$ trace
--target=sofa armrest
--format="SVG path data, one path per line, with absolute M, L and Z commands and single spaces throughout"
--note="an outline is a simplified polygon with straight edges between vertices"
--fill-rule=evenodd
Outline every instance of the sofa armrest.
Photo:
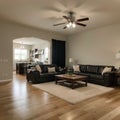
M 27 81 L 31 81 L 33 83 L 37 83 L 40 78 L 40 72 L 36 70 L 33 70 L 28 73 L 27 74 Z
M 104 80 L 105 86 L 113 86 L 114 85 L 115 73 L 114 71 L 110 71 L 112 72 L 107 72 L 103 74 L 103 78 Z

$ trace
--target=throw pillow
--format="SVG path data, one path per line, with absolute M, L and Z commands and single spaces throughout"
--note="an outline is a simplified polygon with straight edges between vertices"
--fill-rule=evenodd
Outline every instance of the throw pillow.
M 38 72 L 39 70 L 40 74 L 42 71 L 40 66 L 38 65 L 35 66 L 35 67 Z
M 55 67 L 48 67 L 48 71 L 49 73 L 53 72 L 57 72 L 55 70 Z
M 74 72 L 80 72 L 80 70 L 79 65 L 73 65 L 73 68 Z
M 105 67 L 102 72 L 102 75 L 107 72 L 111 72 L 112 68 L 110 67 Z

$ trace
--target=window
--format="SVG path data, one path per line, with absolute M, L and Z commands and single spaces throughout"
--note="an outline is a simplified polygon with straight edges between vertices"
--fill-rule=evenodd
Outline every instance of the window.
M 48 59 L 48 48 L 45 48 L 45 59 Z
M 28 54 L 27 49 L 14 49 L 14 59 L 19 61 L 20 60 L 27 60 L 27 56 Z

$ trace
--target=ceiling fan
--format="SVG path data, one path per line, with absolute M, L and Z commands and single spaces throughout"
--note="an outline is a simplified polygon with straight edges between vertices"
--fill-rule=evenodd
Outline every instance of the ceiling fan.
M 55 24 L 52 25 L 55 26 L 66 24 L 64 28 L 63 26 L 63 29 L 70 28 L 70 27 L 75 28 L 77 24 L 78 25 L 85 27 L 87 25 L 80 22 L 82 22 L 90 19 L 87 17 L 75 20 L 74 14 L 76 14 L 74 12 L 70 11 L 69 13 L 68 11 L 68 16 L 63 16 L 63 18 L 64 18 L 68 21 L 66 22 Z

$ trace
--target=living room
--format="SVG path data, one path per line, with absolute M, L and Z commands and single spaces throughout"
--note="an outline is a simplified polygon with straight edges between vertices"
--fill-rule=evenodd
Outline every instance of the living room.
M 4 82 L 11 81 L 17 77 L 13 77 L 13 40 L 17 38 L 30 37 L 35 37 L 40 38 L 44 40 L 50 41 L 53 39 L 59 40 L 66 41 L 66 66 L 68 63 L 68 59 L 73 57 L 74 62 L 77 64 L 103 65 L 113 65 L 117 69 L 119 69 L 120 59 L 116 59 L 116 55 L 120 50 L 119 43 L 120 45 L 120 33 L 119 35 L 120 27 L 120 21 L 119 23 L 120 18 L 118 13 L 120 6 L 120 2 L 117 0 L 107 1 L 99 0 L 95 2 L 94 0 L 92 2 L 88 1 L 84 2 L 83 0 L 77 1 L 70 3 L 66 0 L 65 3 L 60 0 L 59 3 L 55 1 L 52 3 L 56 3 L 49 7 L 45 4 L 49 1 L 46 0 L 41 6 L 41 9 L 47 9 L 48 14 L 43 13 L 40 11 L 36 14 L 39 16 L 45 15 L 48 16 L 46 19 L 47 22 L 49 17 L 53 17 L 50 15 L 58 15 L 56 14 L 50 14 L 48 8 L 55 7 L 57 3 L 59 9 L 63 7 L 62 5 L 66 5 L 69 9 L 69 6 L 75 7 L 76 12 L 77 10 L 76 16 L 80 17 L 80 13 L 84 17 L 89 17 L 89 21 L 85 21 L 86 27 L 78 26 L 72 30 L 70 29 L 61 29 L 65 26 L 51 26 L 55 23 L 62 22 L 64 18 L 60 21 L 63 15 L 67 14 L 60 12 L 57 18 L 50 23 L 48 23 L 48 28 L 39 28 L 35 23 L 39 21 L 39 18 L 35 16 L 31 11 L 28 15 L 27 21 L 20 23 L 24 19 L 19 15 L 24 15 L 24 11 L 26 4 L 22 1 L 13 6 L 13 1 L 7 1 L 3 5 L 4 1 L 0 1 L 0 25 L 1 27 L 0 31 L 1 35 L 0 54 L 1 54 L 0 61 L 0 75 L 1 91 L 2 91 L 0 100 L 2 105 L 3 101 L 2 97 L 7 96 L 7 91 L 11 97 L 12 95 L 7 90 L 13 90 L 8 87 L 7 89 L 8 82 L 7 84 Z M 39 104 L 36 99 L 34 93 L 37 97 L 40 93 L 40 97 L 37 98 L 40 100 L 41 104 L 37 110 L 37 106 L 35 106 L 35 112 L 31 115 L 35 116 L 32 118 L 32 116 L 28 117 L 27 116 L 21 117 L 23 119 L 37 119 L 34 117 L 39 115 L 38 120 L 42 112 L 43 111 L 37 112 L 43 104 L 46 109 L 44 111 L 44 115 L 47 110 L 46 104 L 48 103 L 51 111 L 53 112 L 49 115 L 50 119 L 60 119 L 61 116 L 61 119 L 79 119 L 83 113 L 83 118 L 81 117 L 81 120 L 90 118 L 91 119 L 105 119 L 104 115 L 110 115 L 112 111 L 111 108 L 113 108 L 113 113 L 117 112 L 117 116 L 113 114 L 111 118 L 105 117 L 110 119 L 119 120 L 120 113 L 118 109 L 119 103 L 118 98 L 119 100 L 119 89 L 113 91 L 109 94 L 106 95 L 109 99 L 105 98 L 105 95 L 101 95 L 82 102 L 76 105 L 72 105 L 58 98 L 52 96 L 40 90 L 38 90 L 30 86 L 26 89 L 28 90 L 28 94 L 32 96 L 37 105 Z M 17 113 L 12 111 L 12 107 L 10 113 L 12 113 L 12 117 L 7 112 L 1 112 L 1 118 L 8 119 L 6 115 L 8 115 L 10 119 L 14 118 L 14 113 L 16 119 L 20 119 L 20 116 L 24 112 L 17 110 L 22 113 L 18 116 Z M 18 75 L 21 84 L 21 86 L 23 82 L 26 85 L 24 81 L 25 77 Z M 38 9 L 41 2 L 39 0 L 39 4 L 35 2 L 33 6 Z M 106 110 L 105 114 L 102 112 L 102 108 L 100 106 L 102 102 L 102 107 Z M 34 109 L 30 108 L 30 113 L 26 112 L 26 114 L 30 115 Z M 65 105 L 66 111 L 59 107 L 63 107 Z M 84 116 L 86 107 L 88 113 Z M 34 107 L 35 103 L 32 103 L 32 97 L 30 101 Z M 7 101 L 3 104 L 7 103 L 8 98 L 3 98 Z M 23 11 L 19 8 L 23 5 Z M 32 3 L 28 10 L 31 10 Z M 60 109 L 55 113 L 56 108 Z M 49 104 L 49 100 L 53 104 L 51 105 Z M 100 111 L 97 111 L 98 107 L 100 107 Z M 31 26 L 31 23 L 33 23 L 36 25 Z M 1 111 L 4 109 L 4 106 L 2 106 Z M 39 22 L 39 24 L 43 24 L 44 22 Z M 95 110 L 98 113 L 95 116 Z M 43 119 L 49 119 L 44 116 Z M 62 111 L 64 111 L 65 113 L 63 116 Z M 78 108 L 82 105 L 82 109 Z M 77 112 L 74 117 L 75 110 Z M 60 110 L 61 115 L 58 115 Z M 97 106 L 93 108 L 94 104 Z M 16 11 L 18 14 L 13 13 Z M 8 8 L 12 10 L 10 12 Z M 7 88 L 5 92 L 4 88 Z M 92 110 L 90 113 L 89 109 Z M 14 14 L 16 15 L 12 18 Z M 105 104 L 106 108 L 103 106 Z M 88 8 L 85 7 L 88 5 Z M 36 21 L 33 20 L 36 18 Z M 56 103 L 59 102 L 59 105 Z M 16 23 L 16 19 L 18 20 Z M 44 93 L 44 97 L 42 96 Z M 99 99 L 101 102 L 100 104 Z M 114 98 L 111 97 L 114 96 Z M 113 103 L 110 102 L 113 101 Z

